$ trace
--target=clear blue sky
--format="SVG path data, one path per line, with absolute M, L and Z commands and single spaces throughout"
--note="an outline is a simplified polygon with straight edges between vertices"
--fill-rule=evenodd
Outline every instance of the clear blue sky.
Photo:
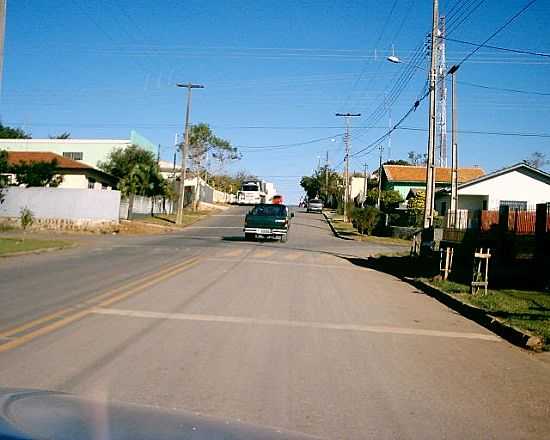
M 201 82 L 207 87 L 194 94 L 192 122 L 208 122 L 219 135 L 230 140 L 234 145 L 252 147 L 297 143 L 322 138 L 326 140 L 299 146 L 265 150 L 242 148 L 243 159 L 229 170 L 245 169 L 275 182 L 279 191 L 295 202 L 301 194 L 299 176 L 310 173 L 328 149 L 330 164 L 337 165 L 343 158 L 342 121 L 333 116 L 335 112 L 361 112 L 364 116 L 353 121 L 355 126 L 363 126 L 406 66 L 385 62 L 393 44 L 397 55 L 407 61 L 430 30 L 431 0 L 354 1 L 281 1 L 89 0 L 8 0 L 5 65 L 1 110 L 3 123 L 22 127 L 37 138 L 69 130 L 73 137 L 127 138 L 132 127 L 162 146 L 162 158 L 172 160 L 174 134 L 182 129 L 184 114 L 184 91 L 173 86 L 177 82 Z M 459 123 L 460 129 L 550 134 L 550 96 L 493 91 L 461 84 L 459 90 Z M 550 93 L 550 59 L 482 49 L 460 68 L 459 80 L 496 87 Z M 460 134 L 460 165 L 480 165 L 488 171 L 520 161 L 536 150 L 550 155 L 550 138 Z M 481 43 L 528 0 L 471 1 L 447 0 L 441 6 L 455 22 L 449 37 Z M 550 1 L 539 0 L 523 15 L 490 42 L 495 45 L 550 53 Z M 427 133 L 401 130 L 392 135 L 391 159 L 405 158 L 409 150 L 426 151 Z M 425 81 L 425 73 L 419 69 L 390 110 L 395 121 L 411 106 Z M 353 151 L 369 144 L 384 132 L 384 128 L 358 129 L 353 130 Z M 473 47 L 448 41 L 447 48 L 448 65 L 461 60 Z M 403 126 L 425 128 L 427 124 L 427 100 Z M 360 170 L 365 159 L 371 169 L 377 166 L 376 153 L 352 160 L 352 169 Z M 468 11 L 465 5 L 481 3 L 463 23 L 459 23 Z M 387 126 L 389 117 L 384 114 L 376 125 Z

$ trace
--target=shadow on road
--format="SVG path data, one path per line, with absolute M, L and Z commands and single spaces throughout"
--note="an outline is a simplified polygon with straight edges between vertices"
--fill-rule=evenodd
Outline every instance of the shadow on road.
M 353 264 L 361 267 L 368 268 L 389 274 L 401 278 L 411 277 L 415 278 L 420 277 L 432 277 L 438 274 L 438 260 L 431 258 L 419 258 L 407 256 L 380 256 L 364 258 L 360 258 L 343 256 L 341 257 Z

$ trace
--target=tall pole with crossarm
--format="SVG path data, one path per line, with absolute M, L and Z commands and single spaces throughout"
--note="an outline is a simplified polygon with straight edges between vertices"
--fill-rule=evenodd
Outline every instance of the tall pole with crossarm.
M 431 40 L 431 60 L 429 76 L 429 115 L 427 163 L 425 202 L 423 225 L 425 229 L 429 228 L 433 226 L 434 218 L 435 175 L 435 134 L 436 122 L 435 118 L 436 96 L 436 60 L 435 45 L 437 36 L 439 15 L 438 4 L 438 0 L 433 0 L 433 10 Z
M 336 117 L 344 117 L 346 121 L 346 129 L 344 137 L 345 149 L 345 155 L 344 159 L 345 163 L 344 174 L 345 183 L 344 198 L 344 220 L 345 222 L 349 221 L 348 204 L 350 198 L 349 177 L 349 158 L 351 146 L 350 130 L 351 126 L 351 118 L 361 116 L 361 113 L 336 113 Z
M 6 12 L 6 6 L 7 0 L 0 0 L 0 94 L 1 94 L 3 74 L 4 54 L 4 44 L 5 34 Z
M 182 162 L 180 178 L 180 183 L 177 214 L 176 217 L 176 224 L 181 225 L 183 222 L 183 215 L 185 192 L 185 184 L 187 163 L 187 159 L 189 148 L 189 122 L 191 106 L 191 101 L 192 89 L 197 88 L 204 88 L 203 85 L 188 83 L 186 84 L 177 84 L 176 87 L 187 88 L 188 90 L 185 123 L 185 136 L 182 151 Z

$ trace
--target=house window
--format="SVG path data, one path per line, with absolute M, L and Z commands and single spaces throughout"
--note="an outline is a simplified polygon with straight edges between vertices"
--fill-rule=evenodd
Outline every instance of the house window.
M 482 210 L 486 211 L 487 209 L 488 211 L 488 200 L 483 200 L 482 203 Z
M 82 160 L 83 158 L 83 152 L 63 152 L 63 156 L 70 159 L 75 160 Z
M 93 179 L 88 179 L 88 189 L 94 189 L 96 181 Z
M 507 206 L 512 210 L 526 211 L 527 209 L 527 201 L 520 201 L 506 200 L 502 200 L 504 201 L 500 201 L 500 206 Z
M 446 215 L 447 211 L 447 203 L 448 202 L 444 201 L 442 202 L 441 203 L 441 215 Z

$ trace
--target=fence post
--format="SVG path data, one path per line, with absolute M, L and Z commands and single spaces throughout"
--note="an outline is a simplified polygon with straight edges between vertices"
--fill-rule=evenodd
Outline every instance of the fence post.
M 505 206 L 500 206 L 499 211 L 499 232 L 504 233 L 508 232 L 509 228 L 509 218 L 510 208 L 511 207 L 503 205 Z
M 550 262 L 550 203 L 541 203 L 536 205 L 535 239 L 536 243 L 535 255 L 537 270 L 537 277 L 542 287 L 550 287 L 550 276 L 547 269 Z

